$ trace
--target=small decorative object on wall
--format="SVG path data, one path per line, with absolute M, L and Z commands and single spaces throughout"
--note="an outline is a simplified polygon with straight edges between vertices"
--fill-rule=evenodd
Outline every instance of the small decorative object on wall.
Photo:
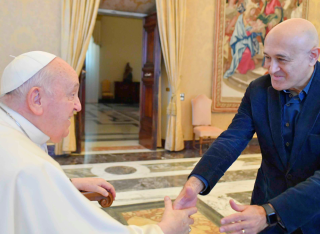
M 269 31 L 277 24 L 287 19 L 294 18 L 306 18 L 308 5 L 308 0 L 216 0 L 216 7 L 214 53 L 213 76 L 213 89 L 212 94 L 213 100 L 212 111 L 217 112 L 236 112 L 246 89 L 251 81 L 267 73 L 267 70 L 263 67 L 264 61 L 264 57 L 263 53 L 264 47 L 264 40 Z

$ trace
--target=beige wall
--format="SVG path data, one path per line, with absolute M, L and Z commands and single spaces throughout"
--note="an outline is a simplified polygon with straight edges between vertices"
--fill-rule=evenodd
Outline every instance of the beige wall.
M 185 93 L 185 101 L 182 101 L 182 122 L 184 137 L 185 140 L 192 140 L 191 99 L 200 94 L 204 94 L 211 98 L 213 97 L 211 92 L 212 86 L 213 62 L 214 18 L 215 1 L 209 0 L 193 1 L 195 0 L 187 0 L 187 9 L 186 28 L 183 64 L 182 73 L 181 93 Z M 308 18 L 317 28 L 320 36 L 320 19 L 319 15 L 320 9 L 320 1 L 316 0 L 309 0 L 309 11 Z M 234 116 L 234 113 L 212 113 L 212 124 L 225 130 Z M 163 136 L 166 133 L 162 133 Z
M 4 0 L 0 2 L 0 70 L 0 74 L 2 74 L 4 67 L 13 59 L 8 55 L 12 55 L 16 56 L 22 53 L 34 50 L 43 50 L 60 56 L 60 40 L 61 18 L 61 1 L 53 0 L 16 0 L 4 1 Z
M 113 93 L 114 86 L 113 81 L 122 81 L 122 79 L 126 64 L 128 61 L 133 69 L 133 81 L 140 81 L 141 77 L 142 59 L 142 34 L 143 24 L 142 19 L 138 19 L 110 16 L 103 16 L 101 19 L 101 36 L 100 59 L 100 81 L 104 79 L 108 79 L 112 81 L 111 90 Z
M 191 99 L 200 94 L 204 94 L 211 98 L 213 66 L 213 50 L 214 28 L 214 15 L 215 1 L 207 0 L 197 1 L 187 0 L 187 9 L 185 41 L 182 72 L 181 93 L 185 93 L 185 100 L 181 102 L 182 112 L 182 122 L 184 138 L 186 140 L 192 140 L 192 127 L 191 104 Z M 234 113 L 212 113 L 212 124 L 225 130 L 234 116 Z

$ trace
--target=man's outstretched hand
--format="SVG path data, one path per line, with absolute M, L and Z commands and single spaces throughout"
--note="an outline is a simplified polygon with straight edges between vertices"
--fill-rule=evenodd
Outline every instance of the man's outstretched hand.
M 115 200 L 116 194 L 114 187 L 109 183 L 105 180 L 101 178 L 72 178 L 71 181 L 74 186 L 79 190 L 85 191 L 88 192 L 95 192 L 107 197 L 109 193 L 110 192 Z
M 232 200 L 230 200 L 230 205 L 233 210 L 237 211 L 237 213 L 228 216 L 221 219 L 221 224 L 220 231 L 221 233 L 225 232 L 234 234 L 238 233 L 255 234 L 260 232 L 268 226 L 266 219 L 266 213 L 263 207 L 255 205 L 243 205 L 237 204 Z
M 186 183 L 178 196 L 175 201 L 173 205 L 173 209 L 177 210 L 184 209 L 196 206 L 197 198 L 198 193 L 202 191 L 204 187 L 203 183 L 197 178 L 195 177 L 190 177 L 188 181 Z

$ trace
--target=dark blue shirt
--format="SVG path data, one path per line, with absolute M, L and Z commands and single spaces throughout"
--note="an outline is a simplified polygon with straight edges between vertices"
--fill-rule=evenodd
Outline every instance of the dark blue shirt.
M 284 144 L 285 146 L 287 163 L 289 161 L 290 157 L 294 138 L 295 126 L 299 117 L 300 111 L 301 113 L 302 108 L 310 87 L 311 83 L 313 79 L 316 68 L 314 71 L 312 75 L 310 80 L 306 86 L 300 93 L 296 95 L 292 92 L 288 90 L 284 90 L 280 92 L 282 103 L 283 108 L 282 109 L 282 135 Z

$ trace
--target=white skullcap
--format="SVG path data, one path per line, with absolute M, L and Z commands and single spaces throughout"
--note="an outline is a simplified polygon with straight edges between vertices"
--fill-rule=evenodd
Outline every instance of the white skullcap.
M 38 72 L 52 61 L 56 56 L 52 54 L 46 52 L 40 51 L 33 51 L 26 53 L 22 54 L 14 58 L 14 60 L 10 62 L 4 70 L 1 80 L 0 93 L 0 97 L 7 93 L 14 90 L 20 86 L 28 80 Z

